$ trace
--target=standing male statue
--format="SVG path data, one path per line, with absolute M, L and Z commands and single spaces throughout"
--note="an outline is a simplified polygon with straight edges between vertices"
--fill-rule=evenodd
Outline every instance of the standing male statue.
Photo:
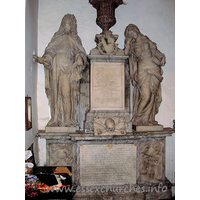
M 77 126 L 76 106 L 78 105 L 79 86 L 78 82 L 82 75 L 81 75 L 86 65 L 87 58 L 86 57 L 86 53 L 83 47 L 80 39 L 77 33 L 77 25 L 75 16 L 70 14 L 66 14 L 63 18 L 59 29 L 54 35 L 50 42 L 46 48 L 43 56 L 41 57 L 34 55 L 35 60 L 40 63 L 44 65 L 45 69 L 45 89 L 47 97 L 48 98 L 51 112 L 51 118 L 47 125 L 51 127 L 62 127 Z

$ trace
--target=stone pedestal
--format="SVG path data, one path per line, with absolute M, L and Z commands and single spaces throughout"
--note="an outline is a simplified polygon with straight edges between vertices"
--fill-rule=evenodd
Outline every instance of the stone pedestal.
M 86 117 L 84 127 L 86 133 L 92 133 L 94 130 L 94 118 L 96 117 L 103 118 L 124 117 L 125 120 L 126 132 L 132 132 L 132 124 L 130 121 L 130 80 L 128 70 L 126 67 L 125 63 L 128 57 L 127 56 L 105 55 L 89 55 L 90 61 L 90 81 L 89 110 L 86 114 Z
M 46 126 L 45 128 L 45 132 L 50 133 L 64 132 L 62 133 L 70 132 L 76 132 L 76 129 L 78 128 L 74 127 L 50 127 Z
M 99 199 L 109 199 L 113 200 L 124 199 L 133 200 L 156 199 L 167 199 L 171 197 L 171 185 L 165 176 L 165 140 L 167 136 L 171 136 L 174 130 L 170 128 L 165 128 L 161 131 L 144 131 L 142 132 L 134 131 L 125 135 L 116 135 L 94 136 L 95 135 L 82 132 L 78 133 L 39 133 L 39 137 L 46 139 L 46 164 L 49 166 L 72 166 L 72 176 L 73 186 L 76 193 L 73 199 L 80 200 Z
M 156 125 L 145 125 L 147 126 L 143 125 L 133 125 L 133 129 L 136 131 L 162 131 L 163 129 L 163 125 L 158 124 Z

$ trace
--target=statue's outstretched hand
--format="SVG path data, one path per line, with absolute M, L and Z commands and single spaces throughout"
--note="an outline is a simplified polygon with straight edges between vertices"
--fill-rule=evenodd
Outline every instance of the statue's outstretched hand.
M 38 57 L 37 55 L 33 55 L 33 57 L 35 60 L 37 62 L 41 64 L 43 64 L 47 66 L 50 64 L 42 57 Z
M 44 59 L 41 57 L 36 56 L 38 55 L 33 55 L 33 57 L 35 60 L 37 62 L 41 64 L 44 62 L 42 60 Z

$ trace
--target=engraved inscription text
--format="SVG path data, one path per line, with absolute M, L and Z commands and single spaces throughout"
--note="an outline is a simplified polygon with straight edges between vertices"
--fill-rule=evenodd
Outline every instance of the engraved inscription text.
M 124 65 L 123 63 L 119 63 L 97 62 L 92 62 L 91 67 L 91 109 L 94 110 L 123 110 L 124 108 Z
M 80 186 L 111 185 L 136 184 L 136 146 L 133 144 L 102 144 L 100 145 L 80 145 Z

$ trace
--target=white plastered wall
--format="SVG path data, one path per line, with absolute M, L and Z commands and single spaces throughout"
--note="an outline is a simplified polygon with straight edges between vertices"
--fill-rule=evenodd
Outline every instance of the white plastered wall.
M 117 41 L 119 48 L 124 48 L 124 30 L 128 24 L 132 23 L 138 26 L 141 32 L 149 37 L 152 41 L 157 43 L 158 49 L 165 54 L 167 63 L 163 68 L 164 73 L 163 75 L 164 79 L 162 83 L 162 96 L 163 100 L 159 109 L 159 113 L 155 116 L 158 122 L 166 127 L 172 127 L 173 125 L 172 121 L 175 119 L 175 0 L 124 0 L 128 5 L 120 5 L 116 10 L 115 14 L 117 22 L 111 29 L 112 33 L 120 35 Z M 88 0 L 39 0 L 38 32 L 38 56 L 42 56 L 45 48 L 50 41 L 54 33 L 58 30 L 63 16 L 68 13 L 74 14 L 77 20 L 78 34 L 80 37 L 87 54 L 89 54 L 90 50 L 95 47 L 94 38 L 96 34 L 101 32 L 101 30 L 96 24 L 96 11 L 89 2 Z M 50 113 L 47 99 L 45 94 L 44 85 L 44 70 L 43 65 L 38 64 L 37 100 L 38 108 L 38 129 L 43 131 L 50 117 Z M 166 176 L 174 183 L 174 136 L 166 139 Z

